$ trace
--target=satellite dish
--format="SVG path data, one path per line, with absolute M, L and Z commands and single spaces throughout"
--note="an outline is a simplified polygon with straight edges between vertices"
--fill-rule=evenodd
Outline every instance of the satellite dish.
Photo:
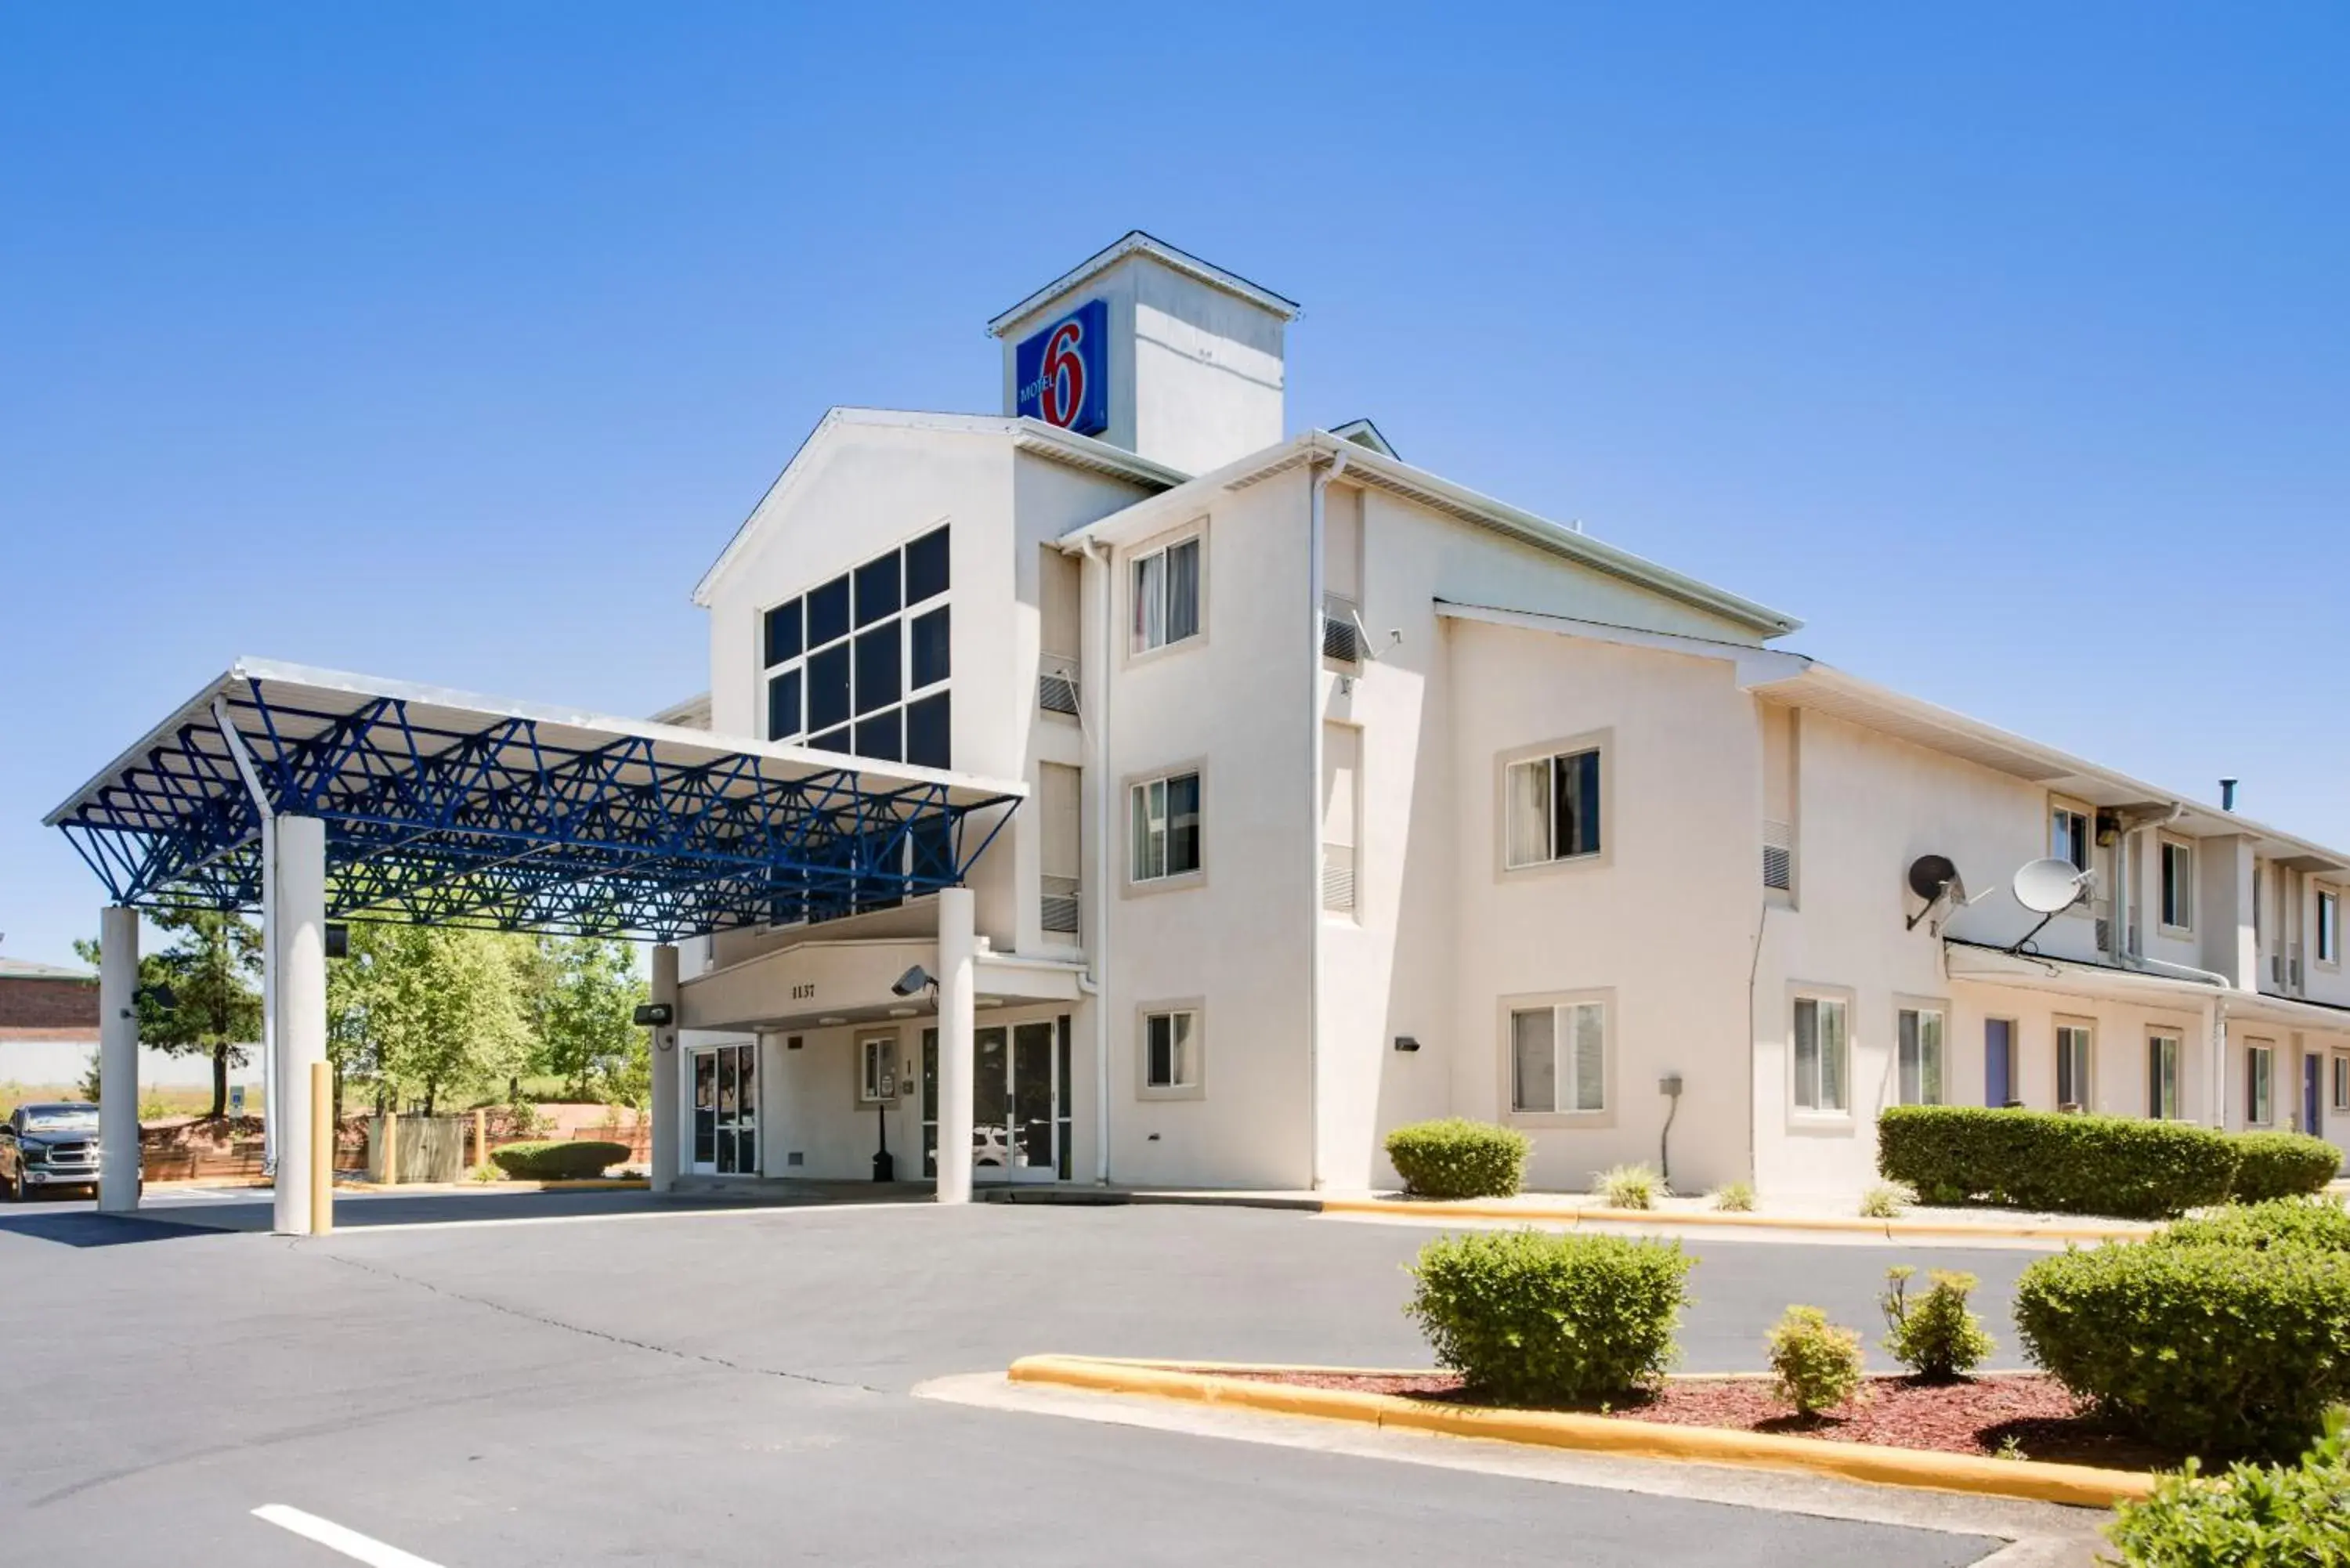
M 2016 870 L 2011 886 L 2017 901 L 2026 909 L 2043 915 L 2053 915 L 2070 907 L 2078 900 L 2087 879 L 2086 875 L 2065 859 L 2050 857 L 2033 860 Z
M 1953 862 L 1944 856 L 1929 854 L 1918 857 L 1910 864 L 1907 873 L 1908 886 L 1916 896 L 1929 902 L 1939 898 L 1958 877 L 1958 871 Z

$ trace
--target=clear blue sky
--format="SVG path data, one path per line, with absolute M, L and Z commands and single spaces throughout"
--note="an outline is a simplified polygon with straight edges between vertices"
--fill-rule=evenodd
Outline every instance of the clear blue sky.
M 1542 5 L 1506 18 L 1467 8 L 1160 6 L 1130 22 L 1099 8 L 537 5 L 5 7 L 0 29 L 0 953 L 57 961 L 95 924 L 99 888 L 39 815 L 235 655 L 247 652 L 636 713 L 707 684 L 693 582 L 827 405 L 993 410 L 999 372 L 984 319 L 1128 228 L 1139 225 L 1305 303 L 1289 342 L 1294 428 L 1373 416 L 1409 460 L 1808 619 L 1792 647 L 2204 798 L 2239 773 L 2249 814 L 2350 846 L 2350 5 Z

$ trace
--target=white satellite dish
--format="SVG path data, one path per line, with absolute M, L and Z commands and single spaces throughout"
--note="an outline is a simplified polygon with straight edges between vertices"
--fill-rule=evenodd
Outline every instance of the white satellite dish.
M 2011 886 L 2016 900 L 2027 909 L 2044 915 L 2054 915 L 2078 902 L 2088 878 L 2086 874 L 2064 858 L 2050 857 L 2033 860 L 2016 870 Z

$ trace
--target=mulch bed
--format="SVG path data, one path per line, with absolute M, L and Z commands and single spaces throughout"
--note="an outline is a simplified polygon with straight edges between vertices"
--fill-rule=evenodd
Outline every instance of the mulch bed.
M 2019 1374 L 1931 1385 L 1906 1377 L 1877 1376 L 1866 1380 L 1864 1398 L 1814 1417 L 1799 1417 L 1773 1395 L 1767 1379 L 1675 1377 L 1655 1393 L 1605 1407 L 1563 1407 L 1610 1417 L 1975 1455 L 2014 1457 L 2129 1469 L 2177 1467 L 2181 1458 L 2109 1428 L 2050 1377 Z M 1455 1374 L 1394 1375 L 1310 1372 L 1216 1372 L 1217 1376 L 1477 1406 Z

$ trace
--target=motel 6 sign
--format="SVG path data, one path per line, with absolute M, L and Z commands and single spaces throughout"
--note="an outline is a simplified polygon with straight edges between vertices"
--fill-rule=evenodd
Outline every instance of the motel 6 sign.
M 1015 348 L 1016 413 L 1080 434 L 1092 435 L 1108 428 L 1107 302 L 1096 298 L 1021 340 Z

